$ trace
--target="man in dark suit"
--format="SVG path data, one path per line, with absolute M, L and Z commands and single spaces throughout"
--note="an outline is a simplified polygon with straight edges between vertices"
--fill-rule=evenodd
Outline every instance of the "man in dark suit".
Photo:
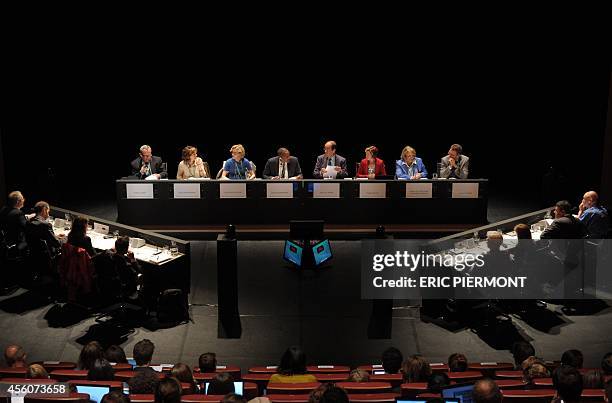
M 148 145 L 144 145 L 140 147 L 140 156 L 131 162 L 132 176 L 136 177 L 140 179 L 144 179 L 154 174 L 158 179 L 163 178 L 167 178 L 167 173 L 161 157 L 153 156 L 151 147 Z
M 555 218 L 551 225 L 541 234 L 541 239 L 580 239 L 585 237 L 587 233 L 585 225 L 577 218 L 571 214 L 571 204 L 567 201 L 563 200 L 556 203 L 554 211 Z
M 295 157 L 291 156 L 289 150 L 285 148 L 279 148 L 277 152 L 278 156 L 269 159 L 266 163 L 263 173 L 263 179 L 302 179 L 302 174 L 300 165 L 298 159 Z
M 319 179 L 329 177 L 332 170 L 336 172 L 336 178 L 343 178 L 348 177 L 347 164 L 346 159 L 336 153 L 336 145 L 335 141 L 327 141 L 324 146 L 324 154 L 318 156 L 313 174 L 314 177 Z
M 36 275 L 41 272 L 50 272 L 53 266 L 53 262 L 58 253 L 61 246 L 59 240 L 55 237 L 52 226 L 48 221 L 50 208 L 48 203 L 43 201 L 38 201 L 34 207 L 35 217 L 26 224 L 26 237 L 30 252 L 30 266 Z
M 4 231 L 5 237 L 4 241 L 7 247 L 12 248 L 16 248 L 15 252 L 22 256 L 24 255 L 27 249 L 27 243 L 25 234 L 27 219 L 32 217 L 25 215 L 21 209 L 22 209 L 25 203 L 25 199 L 20 191 L 13 191 L 8 195 L 7 205 L 0 210 L 0 230 Z

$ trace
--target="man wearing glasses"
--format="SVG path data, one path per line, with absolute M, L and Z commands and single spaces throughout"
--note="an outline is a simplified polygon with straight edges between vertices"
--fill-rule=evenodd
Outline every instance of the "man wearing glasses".
M 347 167 L 347 163 L 345 158 L 337 154 L 336 153 L 336 145 L 335 141 L 327 141 L 324 146 L 324 154 L 318 156 L 313 174 L 314 178 L 320 179 L 325 178 L 339 178 L 339 179 L 348 177 Z

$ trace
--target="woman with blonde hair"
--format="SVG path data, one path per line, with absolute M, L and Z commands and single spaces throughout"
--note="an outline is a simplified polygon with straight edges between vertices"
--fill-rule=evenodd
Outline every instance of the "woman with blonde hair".
M 209 178 L 210 175 L 207 164 L 199 157 L 197 148 L 192 146 L 185 146 L 182 151 L 182 161 L 178 164 L 177 179 L 202 178 Z
M 230 151 L 233 156 L 224 163 L 222 174 L 222 179 L 243 180 L 249 180 L 255 178 L 254 170 L 250 161 L 245 158 L 245 148 L 240 144 L 231 146 Z
M 407 145 L 402 151 L 401 155 L 401 159 L 396 161 L 396 178 L 399 179 L 413 180 L 426 179 L 428 174 L 425 166 L 420 157 L 417 157 L 415 149 Z

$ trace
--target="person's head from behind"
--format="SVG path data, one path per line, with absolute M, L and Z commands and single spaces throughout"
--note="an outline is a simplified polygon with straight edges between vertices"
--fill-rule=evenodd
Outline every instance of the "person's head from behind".
M 28 366 L 28 367 L 26 375 L 26 378 L 31 379 L 49 379 L 49 376 L 47 372 L 43 366 L 39 364 L 32 364 Z
M 212 373 L 216 372 L 216 368 L 217 364 L 216 355 L 217 354 L 209 352 L 201 355 L 200 356 L 198 361 L 199 367 L 201 373 Z
M 429 392 L 434 393 L 440 393 L 442 388 L 442 387 L 450 385 L 450 379 L 446 373 L 433 373 L 430 377 L 427 383 Z
M 20 191 L 14 191 L 8 194 L 7 205 L 10 207 L 20 209 L 24 206 L 25 202 L 25 199 L 23 195 Z
M 88 219 L 82 216 L 78 216 L 73 219 L 72 226 L 69 235 L 69 239 L 84 239 L 87 233 L 88 223 Z
M 601 370 L 595 369 L 597 370 L 592 370 L 588 371 L 582 375 L 583 379 L 583 389 L 603 389 L 605 382 L 605 377 Z
M 609 379 L 606 384 L 605 387 L 605 401 L 608 402 L 612 402 L 612 379 Z
M 414 355 L 405 360 L 402 365 L 402 369 L 403 377 L 405 382 L 427 382 L 432 373 L 431 368 L 429 364 L 422 356 L 418 355 Z
M 318 387 L 310 392 L 309 399 L 309 403 L 319 403 L 324 393 L 330 388 L 334 386 L 334 384 L 332 383 L 321 383 Z
M 156 372 L 152 371 L 137 371 L 135 375 L 128 380 L 130 394 L 151 394 L 155 393 L 159 378 Z
M 561 365 L 567 365 L 573 367 L 580 370 L 583 366 L 583 355 L 580 350 L 572 349 L 573 350 L 568 350 L 563 353 L 561 359 Z
M 27 356 L 24 349 L 21 346 L 12 344 L 6 347 L 4 354 L 4 356 L 7 367 L 26 367 L 26 360 Z
M 567 200 L 563 200 L 557 202 L 554 210 L 555 218 L 560 218 L 565 216 L 571 214 L 572 206 Z
M 285 375 L 289 375 L 306 374 L 306 356 L 303 350 L 298 346 L 290 346 L 284 353 L 281 358 L 281 361 L 278 367 L 278 373 Z
M 131 402 L 129 396 L 125 394 L 118 390 L 114 390 L 104 395 L 101 401 L 101 403 L 129 403 Z
M 155 403 L 180 403 L 181 399 L 181 385 L 179 381 L 171 377 L 167 377 L 159 381 L 156 386 L 154 396 L 155 394 Z
M 135 361 L 137 366 L 145 366 L 150 364 L 152 359 L 155 348 L 154 344 L 148 339 L 143 339 L 134 345 L 133 352 L 133 357 Z
M 449 158 L 453 158 L 456 161 L 458 158 L 462 153 L 462 146 L 458 144 L 452 144 L 449 149 L 448 153 Z
M 484 379 L 476 382 L 473 389 L 472 398 L 475 403 L 498 403 L 502 401 L 502 395 L 500 390 L 497 384 L 493 381 L 489 379 Z
M 229 373 L 224 372 L 222 373 L 218 373 L 210 382 L 207 392 L 208 395 L 224 395 L 235 392 L 234 379 Z
M 241 395 L 234 393 L 230 393 L 225 395 L 221 401 L 221 403 L 247 403 L 247 400 Z
M 605 354 L 601 362 L 601 368 L 604 374 L 604 375 L 609 376 L 607 375 L 612 375 L 612 352 L 608 352 L 610 353 Z
M 530 228 L 527 224 L 521 223 L 516 225 L 515 224 L 514 230 L 516 234 L 518 239 L 532 239 L 532 236 Z M 530 343 L 524 342 L 521 343 L 525 343 L 529 344 Z M 520 343 L 522 342 L 517 342 Z
M 386 374 L 396 374 L 401 368 L 403 360 L 403 356 L 400 350 L 394 347 L 390 347 L 384 351 L 383 351 L 381 359 L 382 361 L 382 366 Z
M 95 360 L 93 366 L 89 369 L 87 377 L 88 380 L 97 381 L 110 381 L 114 380 L 114 370 L 109 361 L 103 358 Z
M 93 367 L 96 360 L 103 359 L 103 350 L 100 344 L 96 341 L 93 341 L 86 344 L 82 349 L 79 358 L 78 363 L 78 367 L 82 370 L 89 370 Z
M 193 374 L 189 366 L 183 363 L 176 363 L 173 367 L 170 373 L 170 376 L 175 378 L 181 382 L 187 383 L 194 384 L 194 379 Z
M 364 370 L 359 369 L 355 369 L 350 372 L 348 379 L 349 382 L 368 382 L 370 378 L 370 376 L 368 372 Z
M 515 368 L 521 368 L 521 364 L 522 364 L 524 360 L 531 356 L 535 356 L 535 350 L 533 346 L 529 343 L 525 341 L 517 341 L 512 345 L 511 352 L 514 358 L 515 364 Z M 516 226 L 515 229 L 516 232 Z
M 579 371 L 574 367 L 566 365 L 562 365 L 553 372 L 552 380 L 554 388 L 556 389 L 558 397 L 562 399 L 565 403 L 572 402 L 579 402 L 582 393 L 583 387 L 582 377 Z
M 128 236 L 119 236 L 115 242 L 115 250 L 117 254 L 121 255 L 125 255 L 128 253 L 130 240 Z
M 467 370 L 468 364 L 467 358 L 464 354 L 458 353 L 454 353 L 449 356 L 448 360 L 449 372 L 463 372 Z
M 127 359 L 124 351 L 120 346 L 114 345 L 110 345 L 106 350 L 104 354 L 104 356 L 109 362 L 114 363 L 127 363 Z
M 492 251 L 499 251 L 503 243 L 503 235 L 501 232 L 497 231 L 488 231 L 486 235 L 487 244 L 488 248 Z
M 148 145 L 143 145 L 140 147 L 140 151 L 139 153 L 141 158 L 143 162 L 147 164 L 151 162 L 152 156 L 152 148 Z
M 38 216 L 45 220 L 49 218 L 50 207 L 48 203 L 44 201 L 38 201 L 34 206 L 34 213 Z
M 532 384 L 535 379 L 548 378 L 550 377 L 550 373 L 547 367 L 543 363 L 539 362 L 536 362 L 523 369 L 523 377 L 524 381 L 528 384 Z
M 348 395 L 344 389 L 336 386 L 331 386 L 323 393 L 319 401 L 321 403 L 348 403 L 349 401 Z

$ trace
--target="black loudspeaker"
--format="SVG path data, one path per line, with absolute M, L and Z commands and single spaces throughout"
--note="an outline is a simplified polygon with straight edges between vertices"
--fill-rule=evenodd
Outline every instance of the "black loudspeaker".
M 241 338 L 241 326 L 238 308 L 237 249 L 237 240 L 233 237 L 223 234 L 218 236 L 217 241 L 217 273 L 218 313 L 218 338 Z

